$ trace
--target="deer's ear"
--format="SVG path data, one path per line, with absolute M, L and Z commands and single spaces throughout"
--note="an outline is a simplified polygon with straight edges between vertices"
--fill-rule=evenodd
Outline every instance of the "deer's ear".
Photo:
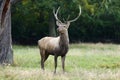
M 66 26 L 67 25 L 66 27 L 69 28 L 70 24 L 70 22 L 67 22 Z
M 60 22 L 56 21 L 56 25 L 59 26 L 60 26 Z

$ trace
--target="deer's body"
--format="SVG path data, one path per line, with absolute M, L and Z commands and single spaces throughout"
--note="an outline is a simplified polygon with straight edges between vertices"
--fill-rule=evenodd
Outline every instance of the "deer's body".
M 45 37 L 41 39 L 38 41 L 38 45 L 40 50 L 41 60 L 41 68 L 44 69 L 44 63 L 47 59 L 49 55 L 54 55 L 55 66 L 55 70 L 54 73 L 56 73 L 57 64 L 57 60 L 58 56 L 61 56 L 62 62 L 62 67 L 64 72 L 65 58 L 69 48 L 69 41 L 68 30 L 70 23 L 71 22 L 76 21 L 79 17 L 81 13 L 81 9 L 79 6 L 80 11 L 79 15 L 73 20 L 67 21 L 64 23 L 63 23 L 58 19 L 57 14 L 59 10 L 59 9 L 58 7 L 56 14 L 55 11 L 53 11 L 56 21 L 57 19 L 56 23 L 58 27 L 57 29 L 59 33 L 59 36 L 57 37 Z
M 59 47 L 59 37 L 46 37 L 42 38 L 42 39 L 38 41 L 39 47 L 41 49 L 47 50 L 46 51 L 46 52 L 52 55 L 56 53 L 53 53 L 57 51 L 56 49 L 60 48 Z
M 45 37 L 39 40 L 38 43 L 40 51 L 41 57 L 41 66 L 43 70 L 44 68 L 44 63 L 47 59 L 49 55 L 54 55 L 55 57 L 55 71 L 54 71 L 56 74 L 57 61 L 57 57 L 60 56 L 61 56 L 62 60 L 62 64 L 63 70 L 64 72 L 64 65 L 65 57 L 68 51 L 69 44 L 69 40 L 68 33 L 66 29 L 65 30 L 63 26 L 63 29 L 61 29 L 57 30 L 61 32 L 60 35 L 61 36 L 55 37 Z
M 69 38 L 67 37 L 66 39 L 65 34 L 63 34 L 57 37 L 45 37 L 38 41 L 38 43 L 40 50 L 46 50 L 44 51 L 50 55 L 63 56 L 67 53 L 69 45 Z

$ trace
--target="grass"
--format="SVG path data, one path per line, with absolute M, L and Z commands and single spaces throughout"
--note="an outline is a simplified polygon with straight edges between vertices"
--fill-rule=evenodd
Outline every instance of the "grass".
M 70 45 L 70 49 L 67 55 L 66 60 L 66 64 L 65 69 L 66 67 L 66 72 L 64 73 L 62 72 L 61 63 L 61 58 L 58 58 L 58 62 L 57 73 L 55 74 L 53 74 L 54 68 L 54 63 L 53 56 L 49 56 L 49 57 L 45 64 L 45 71 L 42 71 L 40 67 L 40 57 L 38 48 L 35 46 L 25 46 L 15 45 L 13 46 L 14 54 L 14 64 L 10 66 L 8 66 L 0 67 L 0 80 L 119 80 L 120 78 L 120 45 L 112 44 L 103 44 L 99 43 L 95 44 L 87 44 L 82 43 L 78 44 L 72 44 Z

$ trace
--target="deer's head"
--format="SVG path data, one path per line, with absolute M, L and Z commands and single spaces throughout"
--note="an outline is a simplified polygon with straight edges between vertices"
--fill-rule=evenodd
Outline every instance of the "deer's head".
M 70 23 L 75 21 L 80 17 L 81 13 L 81 7 L 79 5 L 79 13 L 77 17 L 71 20 L 66 20 L 65 22 L 65 19 L 63 23 L 60 19 L 59 19 L 57 15 L 60 8 L 59 6 L 56 12 L 55 11 L 53 8 L 53 13 L 56 20 L 56 25 L 58 26 L 57 30 L 59 31 L 57 32 L 63 33 L 67 31 L 70 25 Z M 69 16 L 68 17 L 69 19 Z

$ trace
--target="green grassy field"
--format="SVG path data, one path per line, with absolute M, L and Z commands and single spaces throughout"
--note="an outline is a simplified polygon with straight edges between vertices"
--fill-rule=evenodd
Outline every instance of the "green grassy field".
M 82 44 L 71 44 L 70 47 L 69 51 L 66 58 L 66 67 L 65 65 L 66 72 L 64 73 L 62 72 L 61 63 L 61 58 L 58 58 L 58 62 L 57 73 L 55 74 L 53 74 L 54 68 L 54 60 L 53 56 L 49 56 L 49 57 L 45 64 L 45 71 L 42 71 L 40 67 L 40 55 L 37 46 L 19 46 L 15 45 L 13 46 L 14 54 L 14 64 L 10 66 L 0 67 L 0 80 L 120 80 L 120 45 L 110 44 L 103 44 L 99 43 L 95 44 L 86 44 L 80 43 Z

